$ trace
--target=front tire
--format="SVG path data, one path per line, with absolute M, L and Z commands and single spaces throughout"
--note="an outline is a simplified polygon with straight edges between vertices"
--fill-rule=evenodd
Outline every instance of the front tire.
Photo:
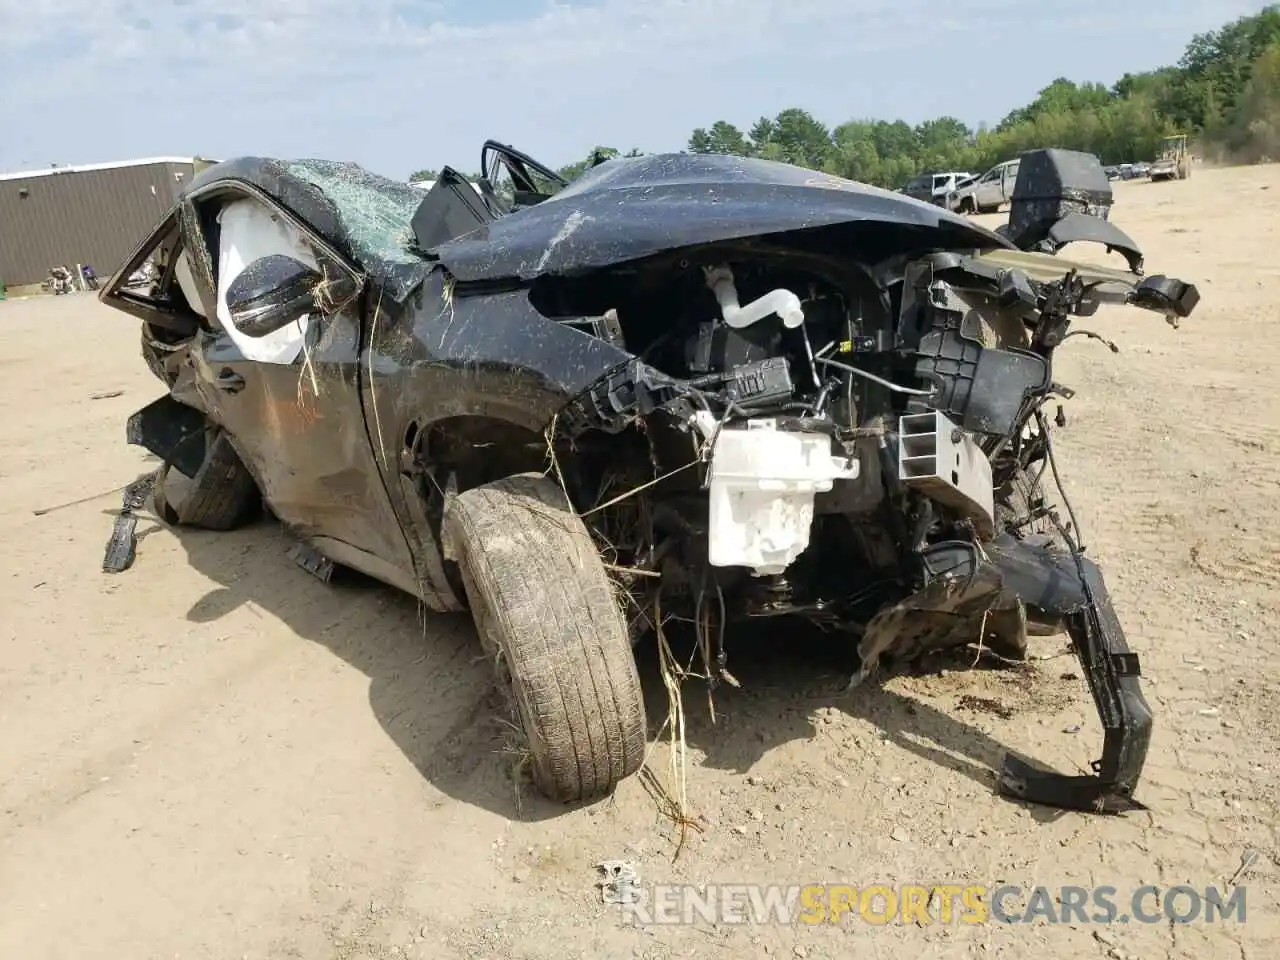
M 622 610 L 590 534 L 557 485 L 541 474 L 521 474 L 465 491 L 451 501 L 444 516 L 447 553 L 456 561 L 480 639 L 512 703 L 529 746 L 534 783 L 546 797 L 565 802 L 595 799 L 608 793 L 642 766 L 646 744 L 646 720 L 640 683 Z

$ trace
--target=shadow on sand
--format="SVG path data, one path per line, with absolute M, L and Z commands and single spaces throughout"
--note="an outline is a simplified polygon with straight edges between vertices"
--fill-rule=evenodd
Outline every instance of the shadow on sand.
M 517 765 L 510 728 L 504 726 L 502 704 L 479 650 L 469 616 L 427 614 L 413 598 L 353 572 L 339 569 L 326 585 L 296 566 L 286 555 L 291 543 L 275 521 L 267 520 L 229 534 L 174 528 L 191 566 L 219 585 L 193 605 L 186 616 L 193 622 L 213 622 L 247 603 L 280 620 L 300 637 L 322 645 L 370 679 L 369 704 L 381 726 L 411 764 L 435 787 L 450 797 L 514 819 L 534 821 L 564 814 L 565 806 L 546 801 L 529 788 L 518 789 L 513 773 Z M 787 623 L 766 623 L 739 631 L 730 646 L 731 668 L 743 687 L 720 686 L 716 692 L 717 723 L 710 722 L 701 680 L 686 686 L 687 743 L 704 754 L 703 767 L 743 773 L 774 747 L 816 736 L 815 710 L 831 706 L 879 731 L 885 740 L 992 790 L 1006 747 L 963 720 L 873 683 L 845 692 L 855 662 L 852 644 L 838 635 L 826 635 Z M 637 650 L 653 737 L 667 714 L 666 697 L 652 643 Z M 1031 807 L 1037 819 L 1054 819 L 1058 812 Z M 149 512 L 138 526 L 140 535 L 151 525 Z

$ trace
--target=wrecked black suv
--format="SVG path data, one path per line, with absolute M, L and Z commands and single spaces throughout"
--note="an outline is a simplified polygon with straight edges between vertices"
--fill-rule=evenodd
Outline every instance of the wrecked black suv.
M 1106 733 L 1094 776 L 1064 777 L 1010 758 L 1000 779 L 1004 792 L 1038 802 L 1111 812 L 1130 808 L 1148 747 L 1152 717 L 1100 571 L 1077 547 L 1074 523 L 1051 506 L 1040 481 L 1058 475 L 1045 404 L 1071 392 L 1053 379 L 1053 358 L 1075 319 L 1110 301 L 1151 310 L 1176 323 L 1199 299 L 1192 285 L 1142 273 L 1141 252 L 1107 217 L 1111 190 L 1095 157 L 1055 150 L 1023 155 L 1010 223 L 995 233 L 935 206 L 838 178 L 766 160 L 679 154 L 608 160 L 570 184 L 510 147 L 487 142 L 477 184 L 447 168 L 427 194 L 345 163 L 241 158 L 207 168 L 101 293 L 101 300 L 142 320 L 143 355 L 169 392 L 130 418 L 127 437 L 164 460 L 153 481 L 155 510 L 166 522 L 227 530 L 266 506 L 299 540 L 294 557 L 323 579 L 342 564 L 405 590 L 438 612 L 469 608 L 528 742 L 535 782 L 546 795 L 568 801 L 602 795 L 641 766 L 647 726 L 632 649 L 674 616 L 694 624 L 709 676 L 725 680 L 732 625 L 749 618 L 798 616 L 848 640 L 862 681 L 880 666 L 967 644 L 1025 659 L 1028 632 L 1066 630 L 1082 663 Z M 103 565 L 117 571 L 133 563 L 133 522 L 146 490 L 132 488 Z M 1129 258 L 1128 270 L 1067 263 L 1056 250 L 1075 240 L 1097 241 Z M 156 280 L 128 285 L 148 260 Z

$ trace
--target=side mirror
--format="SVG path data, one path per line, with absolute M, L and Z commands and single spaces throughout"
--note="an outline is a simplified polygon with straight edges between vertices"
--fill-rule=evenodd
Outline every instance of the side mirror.
M 324 279 L 318 271 L 287 255 L 275 254 L 254 260 L 232 282 L 227 292 L 227 306 L 236 329 L 251 337 L 262 337 L 281 329 L 316 308 L 316 291 Z M 359 291 L 355 281 L 344 273 L 327 283 L 324 293 L 327 300 L 337 303 L 345 302 Z

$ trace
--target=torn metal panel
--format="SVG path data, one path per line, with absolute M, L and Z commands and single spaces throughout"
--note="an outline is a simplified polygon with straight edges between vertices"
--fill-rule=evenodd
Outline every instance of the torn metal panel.
M 1087 601 L 1067 619 L 1068 634 L 1082 666 L 1103 727 L 1104 740 L 1101 758 L 1093 763 L 1093 775 L 1066 775 L 1047 771 L 1011 753 L 1006 757 L 998 785 L 1003 793 L 1030 802 L 1083 811 L 1112 814 L 1145 809 L 1135 795 L 1150 747 L 1153 725 L 1152 713 L 1140 685 L 1141 670 L 1138 655 L 1130 650 L 1100 569 L 1092 561 L 1080 556 L 1076 560 L 1080 574 L 1077 582 Z

